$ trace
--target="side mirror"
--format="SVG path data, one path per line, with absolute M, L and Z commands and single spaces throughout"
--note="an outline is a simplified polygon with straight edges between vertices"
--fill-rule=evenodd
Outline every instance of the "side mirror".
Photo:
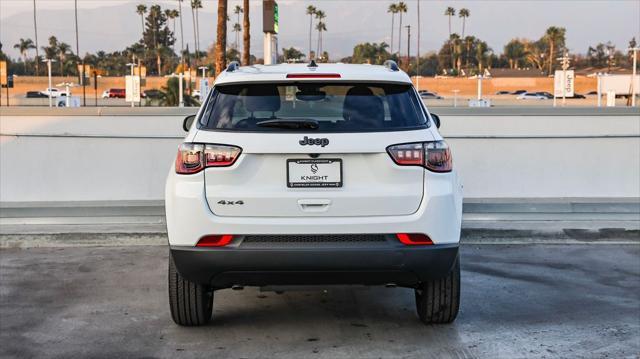
M 435 124 L 437 128 L 440 128 L 441 123 L 440 120 L 439 116 L 433 113 L 430 113 L 431 117 Z
M 190 115 L 186 117 L 185 118 L 183 122 L 183 130 L 187 133 L 190 129 L 196 117 L 196 115 Z

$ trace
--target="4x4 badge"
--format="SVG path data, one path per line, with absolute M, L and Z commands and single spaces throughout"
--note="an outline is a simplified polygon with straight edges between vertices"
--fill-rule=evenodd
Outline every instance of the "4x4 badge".
M 303 146 L 308 145 L 318 145 L 322 147 L 328 146 L 329 142 L 330 141 L 326 138 L 307 138 L 309 137 L 305 135 L 303 139 L 299 141 L 299 144 Z

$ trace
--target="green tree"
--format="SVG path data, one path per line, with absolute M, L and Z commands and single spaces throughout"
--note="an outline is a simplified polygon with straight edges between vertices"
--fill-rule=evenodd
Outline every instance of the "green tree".
M 162 58 L 173 52 L 170 50 L 175 41 L 173 34 L 169 29 L 167 25 L 167 17 L 159 5 L 154 5 L 150 7 L 145 23 L 146 27 L 141 42 L 145 48 L 149 50 L 150 56 L 155 57 L 157 67 L 156 68 L 156 72 L 158 75 L 162 75 Z
M 566 28 L 552 26 L 547 29 L 545 33 L 544 38 L 548 44 L 549 56 L 547 60 L 548 66 L 548 73 L 549 75 L 553 74 L 556 53 L 562 52 L 565 42 Z
M 452 16 L 455 16 L 456 12 L 456 10 L 452 7 L 448 7 L 445 11 L 444 15 L 448 17 L 448 22 L 449 40 L 450 54 L 453 54 L 453 46 L 450 40 L 451 38 L 452 33 L 451 28 L 451 20 Z M 455 68 L 455 64 L 454 62 L 455 60 L 453 56 L 451 56 L 451 68 Z
M 397 5 L 397 11 L 399 15 L 399 20 L 398 41 L 398 55 L 399 57 L 401 53 L 402 43 L 402 17 L 404 12 L 405 14 L 408 10 L 407 4 L 406 3 L 401 1 Z
M 177 10 L 173 9 L 166 9 L 165 12 L 165 16 L 166 16 L 168 20 L 172 20 L 172 32 L 175 37 L 176 31 L 176 21 L 175 19 L 179 17 L 179 13 Z M 172 50 L 174 48 L 175 42 L 172 46 Z
M 289 47 L 291 48 L 283 48 L 282 51 L 283 61 L 286 62 L 300 62 L 306 55 L 297 49 L 293 47 Z
M 316 7 L 309 5 L 306 9 L 306 15 L 309 15 L 310 22 L 309 23 L 309 47 L 308 51 L 309 51 L 308 59 L 311 60 L 312 58 L 312 36 L 313 22 L 313 18 L 315 15 L 317 11 Z
M 504 47 L 503 55 L 508 59 L 510 69 L 519 68 L 526 56 L 526 52 L 525 45 L 521 40 L 517 39 L 511 39 Z
M 28 38 L 26 39 L 20 38 L 19 42 L 13 46 L 13 47 L 19 51 L 23 61 L 25 74 L 26 74 L 27 70 L 27 53 L 30 49 L 34 49 L 36 48 L 32 40 Z
M 193 19 L 194 33 L 194 40 L 196 56 L 196 62 L 198 62 L 200 55 L 199 31 L 199 9 L 203 8 L 201 0 L 191 0 L 191 6 Z
M 391 29 L 390 48 L 390 52 L 393 53 L 394 36 L 394 32 L 395 24 L 394 26 L 395 16 L 398 12 L 398 5 L 394 3 L 393 3 L 391 4 L 390 4 L 387 10 L 387 12 L 391 14 L 392 21 L 391 24 Z
M 179 77 L 170 77 L 167 81 L 166 86 L 162 87 L 160 102 L 160 105 L 165 106 L 171 106 L 175 107 L 179 105 L 179 98 L 180 94 L 179 87 Z M 183 91 L 183 100 L 185 106 L 197 106 L 200 104 L 194 98 L 184 92 L 187 87 L 184 78 L 182 87 Z
M 461 38 L 464 38 L 465 36 L 465 31 L 466 19 L 470 16 L 470 12 L 469 10 L 465 8 L 461 8 L 458 13 L 460 18 L 462 18 L 462 27 Z
M 373 43 L 365 42 L 367 43 L 362 43 L 355 46 L 351 58 L 351 63 L 365 63 L 381 65 L 387 60 L 391 58 L 391 54 L 387 50 L 390 46 L 384 42 L 379 43 Z
M 142 33 L 144 33 L 145 29 L 144 16 L 147 11 L 147 6 L 143 4 L 140 4 L 136 6 L 136 13 L 141 16 L 140 17 L 141 21 L 141 25 Z
M 326 25 L 323 21 L 323 19 L 327 17 L 326 16 L 325 12 L 321 10 L 317 10 L 315 14 L 315 16 L 318 21 L 316 25 L 316 29 L 318 32 L 318 38 L 317 49 L 316 54 L 321 54 L 322 52 L 322 32 L 327 30 Z
M 71 51 L 71 47 L 70 45 L 63 42 L 59 42 L 57 46 L 57 51 L 58 59 L 60 67 L 60 72 L 61 76 L 65 76 L 64 70 L 66 63 L 66 61 L 69 55 L 73 55 Z

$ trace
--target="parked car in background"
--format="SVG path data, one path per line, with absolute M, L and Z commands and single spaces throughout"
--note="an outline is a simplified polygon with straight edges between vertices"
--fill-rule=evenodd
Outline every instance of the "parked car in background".
M 41 91 L 28 91 L 25 97 L 28 98 L 48 98 L 48 95 L 43 94 Z
M 201 91 L 196 89 L 192 91 L 191 96 L 196 99 L 196 100 L 201 101 Z
M 586 98 L 585 95 L 580 94 L 576 93 L 574 93 L 574 95 L 570 97 L 566 97 L 568 98 L 577 99 L 584 99 Z
M 507 95 L 512 94 L 508 91 L 498 91 L 497 90 L 496 95 Z
M 521 100 L 546 100 L 549 98 L 548 97 L 542 94 L 534 92 L 526 92 L 517 96 L 516 99 Z
M 163 97 L 163 93 L 160 90 L 156 89 L 151 89 L 143 91 L 143 96 L 150 99 L 159 99 Z
M 518 90 L 514 91 L 510 94 L 515 95 L 519 95 L 523 94 L 527 92 L 526 90 Z
M 109 97 L 109 90 L 104 90 L 102 94 L 101 93 L 101 98 L 104 99 Z
M 540 91 L 542 92 L 536 92 L 536 94 L 546 97 L 548 99 L 553 99 L 554 95 L 548 92 Z
M 445 98 L 441 96 L 434 92 L 424 91 L 420 91 L 419 94 L 422 100 L 423 99 L 436 99 L 440 100 Z
M 56 98 L 60 96 L 70 96 L 70 94 L 66 92 L 68 91 L 61 90 L 57 88 L 47 88 L 44 90 L 40 92 L 46 97 L 50 97 L 49 96 L 50 93 L 52 98 Z
M 126 93 L 125 89 L 119 88 L 111 88 L 107 90 L 106 89 L 107 96 L 102 98 L 124 98 L 126 97 Z M 103 95 L 104 97 L 104 92 Z

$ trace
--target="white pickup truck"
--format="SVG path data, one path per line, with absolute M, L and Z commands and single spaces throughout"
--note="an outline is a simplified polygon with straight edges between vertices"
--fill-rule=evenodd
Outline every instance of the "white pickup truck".
M 69 94 L 67 91 L 58 89 L 59 88 L 47 88 L 40 92 L 40 93 L 48 97 L 51 93 L 51 97 L 56 98 L 62 96 L 69 96 Z

